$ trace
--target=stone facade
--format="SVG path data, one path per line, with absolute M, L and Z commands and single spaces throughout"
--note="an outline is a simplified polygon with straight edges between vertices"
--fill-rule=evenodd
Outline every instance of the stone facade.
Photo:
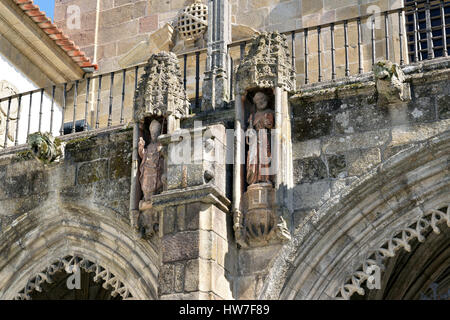
M 118 270 L 114 270 L 127 288 L 138 287 L 133 297 L 172 299 L 191 298 L 195 299 L 316 298 L 327 299 L 339 297 L 341 287 L 346 283 L 346 272 L 356 272 L 372 248 L 381 247 L 387 236 L 422 213 L 438 212 L 444 222 L 448 217 L 448 211 L 439 211 L 448 199 L 448 161 L 448 109 L 445 104 L 448 99 L 449 66 L 447 61 L 429 62 L 403 68 L 406 80 L 411 87 L 411 100 L 394 112 L 386 105 L 378 104 L 375 82 L 366 78 L 348 80 L 337 86 L 329 84 L 312 85 L 290 99 L 293 109 L 294 212 L 287 217 L 293 239 L 285 244 L 275 244 L 254 248 L 238 248 L 234 239 L 225 183 L 219 184 L 216 192 L 203 181 L 187 180 L 186 186 L 178 184 L 157 198 L 156 206 L 161 210 L 158 235 L 141 240 L 128 221 L 132 139 L 131 130 L 118 128 L 103 132 L 64 139 L 64 157 L 60 162 L 47 165 L 37 160 L 24 148 L 2 152 L 0 173 L 5 182 L 1 188 L 1 237 L 5 246 L 15 241 L 22 241 L 21 247 L 12 246 L 10 250 L 33 250 L 40 240 L 30 243 L 27 236 L 35 227 L 45 235 L 55 232 L 44 221 L 53 219 L 54 211 L 66 212 L 61 232 L 70 232 L 72 222 L 80 223 L 79 210 L 87 210 L 86 223 L 97 227 L 85 232 L 86 242 L 74 237 L 60 254 L 77 254 L 96 263 L 111 263 L 110 268 L 119 268 L 106 257 L 101 261 L 89 250 L 90 242 L 101 247 L 103 232 L 113 232 L 119 243 L 131 241 L 143 251 L 149 260 L 145 265 L 133 258 L 129 261 L 141 276 L 155 277 L 142 285 Z M 8 264 L 1 267 L 2 298 L 13 298 L 28 282 L 20 273 L 21 267 L 11 270 Z M 338 275 L 326 274 L 326 270 L 339 261 L 353 261 Z M 45 256 L 24 256 L 19 263 L 30 263 L 34 259 L 49 260 L 63 258 L 54 256 L 49 251 Z M 327 243 L 327 255 L 314 262 L 313 257 L 322 242 Z M 215 133 L 225 144 L 230 142 L 222 129 Z M 405 216 L 400 221 L 389 222 L 394 211 Z M 344 250 L 354 250 L 360 246 L 364 249 L 354 256 Z M 125 249 L 117 247 L 117 253 L 111 252 L 111 259 Z M 114 219 L 104 226 L 101 219 Z M 35 272 L 47 266 L 39 263 Z M 385 185 L 387 177 L 397 177 Z M 320 295 L 319 285 L 327 287 Z M 30 219 L 30 229 L 23 224 Z M 297 273 L 305 275 L 295 281 Z M 298 269 L 286 268 L 291 264 Z M 40 220 L 33 220 L 36 213 Z M 446 227 L 439 225 L 441 232 Z M 313 262 L 298 262 L 299 259 Z M 310 286 L 317 282 L 313 290 Z
M 87 288 L 94 290 L 93 280 L 101 282 L 105 291 L 95 291 L 120 299 L 369 299 L 421 299 L 435 283 L 440 293 L 447 289 L 450 218 L 449 198 L 450 59 L 445 57 L 404 65 L 377 57 L 377 64 L 360 74 L 303 85 L 300 71 L 292 68 L 302 54 L 293 59 L 287 38 L 270 29 L 281 26 L 280 16 L 291 17 L 282 26 L 289 30 L 316 21 L 333 21 L 363 14 L 373 2 L 389 8 L 397 6 L 398 1 L 218 1 L 220 9 L 230 5 L 230 22 L 250 21 L 262 33 L 254 35 L 249 51 L 230 74 L 221 69 L 226 59 L 219 60 L 229 40 L 225 31 L 205 34 L 207 48 L 205 94 L 224 93 L 223 79 L 229 76 L 235 92 L 225 99 L 206 96 L 209 106 L 190 114 L 188 106 L 188 87 L 183 86 L 180 64 L 174 53 L 160 52 L 152 55 L 133 95 L 132 123 L 54 138 L 47 134 L 29 135 L 29 144 L 0 150 L 0 218 L 0 299 L 29 299 L 64 296 L 70 288 L 54 287 L 52 279 L 62 281 L 81 269 Z M 100 10 L 93 1 L 57 1 L 57 19 L 65 24 L 67 5 L 78 3 L 83 9 L 80 16 L 88 22 L 98 16 L 101 25 L 97 32 L 86 27 L 86 49 L 92 48 L 90 31 L 98 41 L 92 50 L 109 45 L 115 48 L 109 57 L 98 58 L 102 69 L 113 68 L 122 55 L 117 50 L 163 26 L 170 35 L 168 23 L 193 1 L 100 1 Z M 259 142 L 269 140 L 270 152 L 263 150 L 276 170 L 270 174 L 258 174 L 257 179 L 246 179 L 252 165 L 248 130 L 253 128 L 255 120 L 261 128 L 278 129 L 257 137 Z M 139 180 L 142 151 L 151 144 L 164 164 L 152 167 L 148 176 L 161 177 L 162 188 L 145 189 Z M 157 136 L 152 136 L 151 122 L 162 123 Z M 223 15 L 207 21 L 223 21 Z M 400 55 L 394 46 L 392 55 Z

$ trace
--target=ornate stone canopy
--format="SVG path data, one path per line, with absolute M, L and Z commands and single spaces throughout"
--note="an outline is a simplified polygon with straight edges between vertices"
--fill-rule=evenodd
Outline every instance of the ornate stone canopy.
M 134 111 L 134 118 L 136 122 L 142 122 L 146 116 L 161 116 L 166 117 L 173 116 L 177 119 L 182 118 L 188 114 L 189 106 L 189 101 L 184 89 L 178 60 L 175 54 L 166 52 L 162 52 L 157 54 L 153 54 L 146 65 L 144 74 L 141 78 L 135 94 Z
M 286 37 L 278 32 L 268 32 L 253 37 L 251 47 L 248 53 L 243 60 L 238 69 L 237 74 L 238 89 L 241 93 L 248 89 L 259 87 L 260 88 L 273 88 L 278 86 L 289 92 L 295 91 L 295 73 L 292 67 L 291 59 L 287 43 Z

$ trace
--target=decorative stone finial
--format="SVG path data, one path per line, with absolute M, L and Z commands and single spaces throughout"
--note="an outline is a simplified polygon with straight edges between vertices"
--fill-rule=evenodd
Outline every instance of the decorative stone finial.
M 149 60 L 145 68 L 145 74 L 142 76 L 135 94 L 135 108 L 134 117 L 136 122 L 143 122 L 145 117 L 154 116 L 162 116 L 166 118 L 170 116 L 179 119 L 187 115 L 189 111 L 189 101 L 184 88 L 177 56 L 172 53 L 162 52 L 157 54 L 153 54 Z
M 286 91 L 291 92 L 295 91 L 295 73 L 293 69 L 287 42 L 286 36 L 276 32 L 266 32 L 253 37 L 251 47 L 248 54 L 244 58 L 237 71 L 237 81 L 239 85 L 238 87 L 242 94 L 245 90 L 255 88 L 273 88 L 277 86 L 284 88 Z
M 410 87 L 408 83 L 405 83 L 405 76 L 399 65 L 387 60 L 382 60 L 373 65 L 373 69 L 378 95 L 379 103 L 384 104 L 396 104 L 410 100 Z
M 37 159 L 45 164 L 48 164 L 54 162 L 60 158 L 63 154 L 61 145 L 61 141 L 57 138 L 53 137 L 50 133 L 46 133 L 36 132 L 28 136 L 28 144 L 32 150 L 33 154 Z

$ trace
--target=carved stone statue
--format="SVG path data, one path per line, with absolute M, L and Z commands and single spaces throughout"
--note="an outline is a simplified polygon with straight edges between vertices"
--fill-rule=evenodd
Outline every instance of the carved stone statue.
M 47 133 L 36 132 L 28 136 L 28 144 L 35 158 L 45 164 L 49 164 L 53 162 L 57 161 L 62 157 L 63 153 L 61 142 L 59 139 L 52 136 L 51 133 L 45 132 Z
M 247 183 L 250 185 L 257 183 L 273 183 L 273 175 L 270 175 L 271 153 L 271 141 L 270 130 L 275 127 L 274 118 L 274 111 L 269 108 L 269 98 L 264 92 L 257 92 L 253 99 L 256 108 L 256 112 L 250 115 L 248 122 L 247 141 L 249 145 L 248 155 L 246 164 L 247 166 Z
M 162 176 L 164 163 L 161 153 L 163 147 L 157 140 L 158 136 L 161 134 L 162 126 L 160 122 L 154 119 L 150 124 L 149 128 L 151 140 L 147 147 L 145 147 L 145 141 L 141 136 L 138 145 L 138 153 L 141 158 L 140 173 L 140 182 L 142 191 L 144 195 L 144 202 L 151 202 L 152 196 L 161 192 L 163 187 L 163 178 Z
M 374 78 L 375 78 L 379 101 L 382 105 L 397 104 L 410 100 L 411 96 L 409 83 L 405 82 L 406 78 L 400 66 L 388 60 L 382 60 L 373 65 Z

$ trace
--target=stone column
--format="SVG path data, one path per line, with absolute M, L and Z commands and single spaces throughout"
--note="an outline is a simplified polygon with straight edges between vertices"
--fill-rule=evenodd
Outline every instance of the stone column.
M 229 63 L 228 50 L 228 45 L 231 41 L 231 24 L 228 0 L 209 0 L 208 5 L 208 36 L 206 68 L 202 91 L 203 93 L 202 110 L 209 110 L 223 107 L 229 100 L 228 61 Z
M 225 196 L 225 158 L 226 138 L 224 125 L 214 125 L 214 126 L 183 130 L 181 139 L 175 137 L 176 133 L 161 138 L 162 144 L 167 145 L 169 161 L 167 168 L 167 190 L 153 198 L 153 208 L 159 212 L 159 232 L 161 252 L 161 263 L 159 277 L 159 298 L 164 299 L 233 299 L 232 290 L 236 251 L 236 247 L 232 238 L 232 221 L 229 211 L 231 203 Z M 190 139 L 190 146 L 201 145 L 202 150 L 188 150 L 191 157 L 196 154 L 194 161 L 183 161 L 183 163 L 171 163 L 170 156 L 174 153 L 180 154 L 183 144 Z M 200 137 L 201 143 L 194 141 L 194 137 Z

